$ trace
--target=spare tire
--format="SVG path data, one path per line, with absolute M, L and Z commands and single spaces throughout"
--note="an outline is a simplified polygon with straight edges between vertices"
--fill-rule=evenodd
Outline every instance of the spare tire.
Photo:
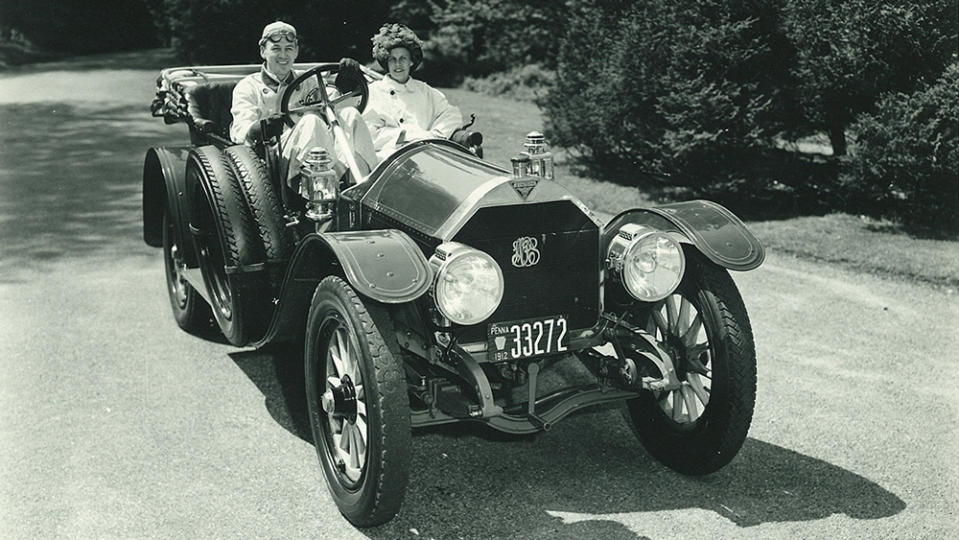
M 268 262 L 280 262 L 288 259 L 292 250 L 292 237 L 284 217 L 284 210 L 270 177 L 265 163 L 259 158 L 251 147 L 244 145 L 237 145 L 226 149 L 224 153 L 230 165 L 252 214 L 253 220 L 259 234 Z
M 228 160 L 220 150 L 212 145 L 191 149 L 186 165 L 186 185 L 191 195 L 191 231 L 194 237 L 197 256 L 215 318 L 223 334 L 232 345 L 243 346 L 258 337 L 263 327 L 262 320 L 258 320 L 256 307 L 261 306 L 264 286 L 257 286 L 257 278 L 250 273 L 261 269 L 265 258 L 249 209 Z

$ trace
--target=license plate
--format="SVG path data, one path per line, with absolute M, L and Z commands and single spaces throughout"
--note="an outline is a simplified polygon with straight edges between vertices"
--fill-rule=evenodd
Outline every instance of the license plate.
M 567 351 L 569 342 L 566 315 L 557 315 L 552 317 L 493 323 L 488 326 L 488 359 L 493 362 L 521 359 Z

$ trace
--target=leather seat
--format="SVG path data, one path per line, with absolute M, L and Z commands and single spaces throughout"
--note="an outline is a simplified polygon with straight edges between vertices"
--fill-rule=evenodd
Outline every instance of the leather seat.
M 230 111 L 232 103 L 232 93 L 237 81 L 226 81 L 224 82 L 211 82 L 198 84 L 191 89 L 188 94 L 189 106 L 188 110 L 193 119 L 195 128 L 202 133 L 214 133 L 228 139 L 230 138 L 229 132 L 233 119 Z

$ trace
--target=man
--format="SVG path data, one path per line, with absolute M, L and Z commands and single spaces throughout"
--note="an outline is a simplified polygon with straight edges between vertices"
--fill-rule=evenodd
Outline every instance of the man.
M 462 116 L 458 108 L 450 105 L 444 94 L 425 83 L 412 78 L 411 74 L 422 60 L 422 44 L 413 31 L 401 24 L 384 24 L 373 38 L 373 57 L 387 72 L 386 76 L 370 85 L 370 99 L 364 117 L 373 135 L 374 145 L 378 155 L 382 159 L 407 142 L 425 138 L 447 138 L 462 125 Z
M 280 21 L 266 25 L 259 42 L 260 54 L 264 62 L 259 72 L 251 74 L 239 81 L 234 89 L 231 112 L 234 118 L 229 134 L 234 142 L 253 144 L 263 138 L 260 120 L 267 118 L 270 130 L 282 130 L 282 116 L 279 112 L 280 99 L 286 88 L 299 74 L 292 69 L 298 53 L 297 33 L 293 25 Z M 334 134 L 317 114 L 307 113 L 297 119 L 293 129 L 285 129 L 281 136 L 282 157 L 287 166 L 287 181 L 294 190 L 298 187 L 295 178 L 303 161 L 311 149 L 318 146 L 326 149 L 333 163 L 333 170 L 340 176 L 348 169 L 346 158 L 334 142 Z M 378 163 L 369 130 L 356 109 L 352 107 L 345 107 L 338 111 L 344 132 L 362 174 L 368 174 Z M 293 91 L 289 103 L 291 108 L 318 101 L 316 78 L 310 78 Z M 359 65 L 355 60 L 345 58 L 340 61 L 340 72 L 355 77 L 361 77 Z

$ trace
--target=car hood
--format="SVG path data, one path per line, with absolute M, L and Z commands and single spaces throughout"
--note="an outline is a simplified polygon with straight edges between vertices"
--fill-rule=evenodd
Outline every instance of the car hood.
M 391 156 L 375 170 L 368 181 L 352 189 L 354 197 L 359 197 L 364 208 L 384 214 L 420 232 L 443 241 L 450 241 L 478 210 L 483 207 L 509 205 L 530 205 L 561 200 L 569 200 L 578 206 L 598 224 L 598 220 L 581 202 L 559 183 L 536 177 L 514 179 L 509 172 L 493 164 L 474 157 L 455 144 L 444 140 L 437 139 L 416 142 L 403 148 Z

